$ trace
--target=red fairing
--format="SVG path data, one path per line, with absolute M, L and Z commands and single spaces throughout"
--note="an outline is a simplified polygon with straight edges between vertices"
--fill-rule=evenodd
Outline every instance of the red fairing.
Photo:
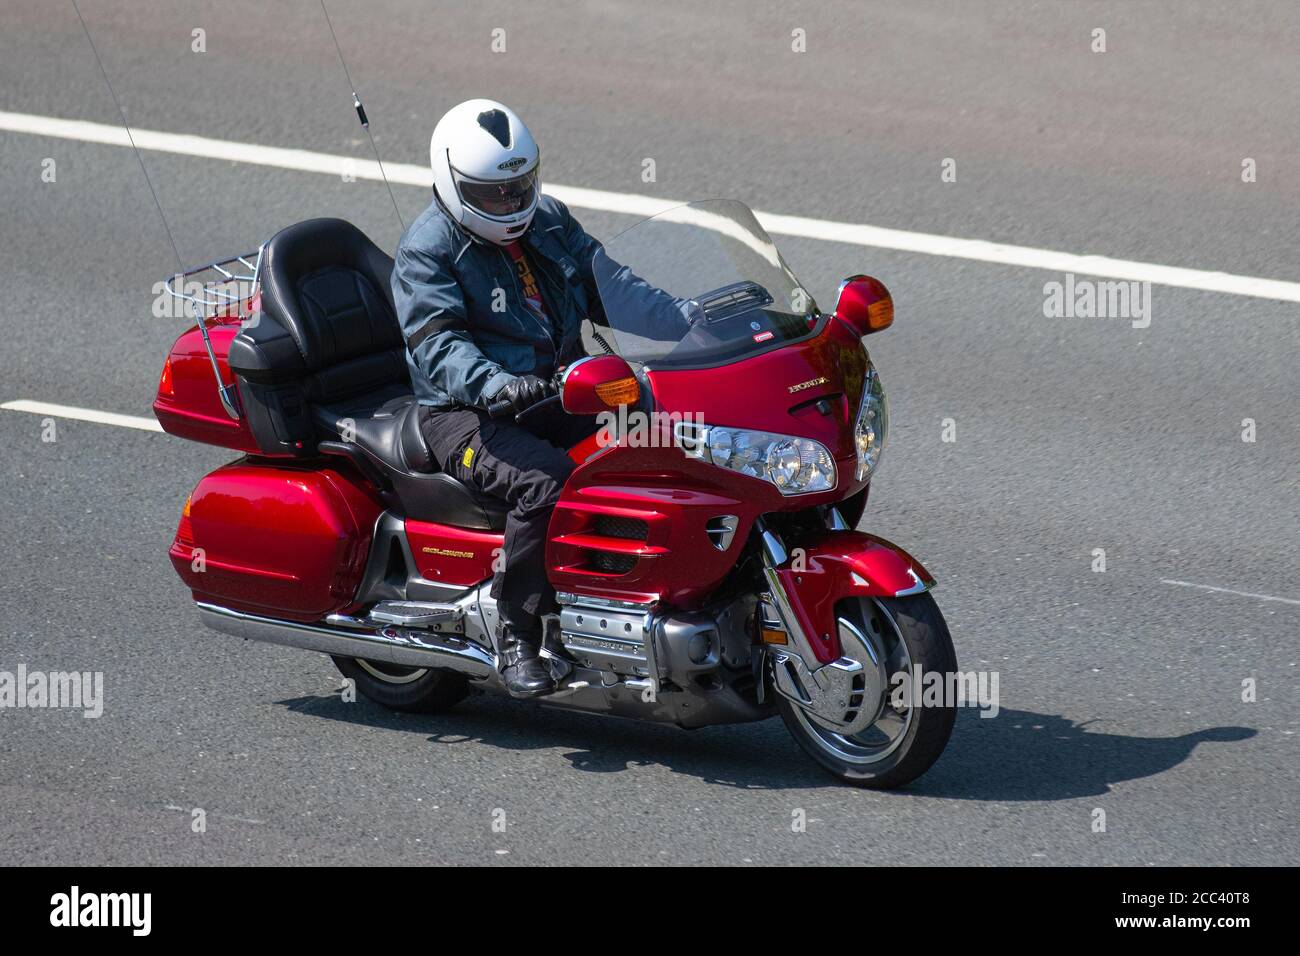
M 648 374 L 659 407 L 683 413 L 701 413 L 706 424 L 754 429 L 815 439 L 825 445 L 836 459 L 840 482 L 839 499 L 862 487 L 852 487 L 855 465 L 853 425 L 866 372 L 867 357 L 858 338 L 841 322 L 828 319 L 821 334 L 806 343 L 785 346 L 723 367 L 695 370 L 658 370 Z M 815 406 L 822 397 L 830 401 L 832 415 L 824 416 Z
M 660 422 L 651 447 L 631 447 L 626 441 L 592 456 L 600 447 L 594 438 L 570 453 L 579 466 L 568 481 L 551 520 L 546 557 L 550 580 L 557 590 L 628 600 L 658 599 L 672 606 L 690 608 L 707 598 L 734 568 L 756 518 L 767 513 L 799 510 L 844 499 L 865 486 L 855 479 L 852 415 L 856 412 L 867 359 L 858 341 L 841 323 L 831 321 L 817 338 L 720 368 L 650 372 L 648 376 L 661 414 L 699 417 L 707 424 L 752 428 L 813 438 L 823 443 L 836 459 L 838 484 L 835 490 L 787 497 L 769 482 L 697 460 L 673 445 L 671 422 Z M 735 533 L 725 551 L 716 548 L 708 535 L 708 521 L 725 516 L 737 518 Z M 826 416 L 816 406 L 821 398 L 829 403 Z
M 251 453 L 260 452 L 246 420 L 233 421 L 221 405 L 211 364 L 199 328 L 195 326 L 182 333 L 173 345 L 164 369 L 153 409 L 164 431 L 182 438 Z M 224 384 L 232 384 L 233 378 L 226 363 L 230 340 L 241 330 L 238 316 L 209 321 L 209 334 Z
M 273 466 L 242 461 L 223 466 L 200 481 L 190 499 L 169 554 L 178 573 L 192 591 L 195 599 L 249 612 L 308 622 L 349 609 L 359 586 L 381 505 L 369 484 L 346 471 Z
M 580 466 L 601 449 L 600 435 L 598 431 L 582 440 L 568 451 L 570 459 Z
M 820 662 L 825 663 L 836 659 L 840 654 L 834 611 L 836 602 L 847 597 L 892 597 L 923 585 L 934 585 L 933 576 L 911 555 L 886 540 L 862 532 L 829 532 L 814 545 L 803 548 L 802 563 L 796 553 L 787 567 L 776 571 Z
M 674 605 L 687 606 L 707 596 L 733 568 L 757 510 L 720 482 L 708 484 L 692 471 L 708 466 L 687 462 L 679 450 L 670 452 L 682 458 L 681 470 L 664 470 L 665 449 L 645 450 L 617 448 L 597 458 L 571 478 L 552 516 L 546 558 L 551 583 L 559 590 L 634 601 L 657 598 Z M 714 548 L 705 530 L 708 519 L 721 514 L 738 515 L 741 526 L 726 553 Z M 602 557 L 632 565 L 625 573 L 615 573 L 600 564 Z M 611 536 L 608 524 L 619 526 L 629 537 Z
M 420 575 L 430 581 L 463 587 L 473 586 L 492 576 L 494 559 L 504 548 L 504 536 L 499 533 L 472 530 L 423 521 L 407 520 L 405 524 L 408 541 Z

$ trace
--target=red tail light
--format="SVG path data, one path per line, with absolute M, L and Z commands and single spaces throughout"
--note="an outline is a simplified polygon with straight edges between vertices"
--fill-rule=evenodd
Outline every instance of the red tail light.
M 159 395 L 170 397 L 174 397 L 170 356 L 169 356 L 165 363 L 159 383 L 158 390 Z
M 176 544 L 181 546 L 188 550 L 192 550 L 194 546 L 194 540 L 190 513 L 191 509 L 191 498 L 187 497 L 176 533 Z

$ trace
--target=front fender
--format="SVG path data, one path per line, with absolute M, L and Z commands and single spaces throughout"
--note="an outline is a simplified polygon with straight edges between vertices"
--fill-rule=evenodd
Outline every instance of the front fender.
M 901 548 L 884 539 L 863 532 L 841 531 L 828 533 L 809 546 L 794 549 L 789 560 L 775 571 L 791 611 L 819 662 L 825 664 L 837 659 L 841 652 L 835 620 L 835 603 L 846 597 L 899 597 L 925 592 L 935 585 L 935 580 L 922 564 Z

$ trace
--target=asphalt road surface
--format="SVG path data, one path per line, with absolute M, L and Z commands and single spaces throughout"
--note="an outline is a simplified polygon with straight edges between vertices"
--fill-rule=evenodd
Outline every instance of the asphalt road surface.
M 870 271 L 895 291 L 897 322 L 871 345 L 891 399 L 892 437 L 862 526 L 906 546 L 934 570 L 962 667 L 999 672 L 1001 713 L 991 720 L 963 709 L 947 752 L 925 777 L 895 793 L 841 787 L 801 753 L 778 721 L 689 732 L 570 714 L 480 695 L 436 718 L 341 702 L 338 676 L 328 659 L 205 632 L 166 557 L 186 493 L 229 454 L 153 432 L 61 418 L 43 442 L 44 416 L 0 409 L 0 669 L 102 671 L 105 713 L 0 709 L 0 863 L 1245 864 L 1298 863 L 1297 663 L 1300 659 L 1300 399 L 1297 303 L 1152 285 L 1149 328 L 1122 318 L 1045 318 L 1044 285 L 1063 276 L 1030 268 L 777 236 L 794 270 L 827 306 L 840 276 Z M 1300 126 L 1295 121 L 1300 25 L 1291 3 L 724 3 L 644 2 L 419 4 L 405 0 L 332 0 L 329 11 L 385 161 L 423 164 L 431 125 L 454 102 L 484 94 L 515 105 L 539 137 L 546 181 L 651 197 L 730 197 L 773 212 L 1300 282 Z M 177 266 L 135 155 L 123 147 L 0 130 L 0 402 L 28 399 L 145 417 L 178 321 L 151 317 L 152 285 Z M 371 158 L 318 3 L 83 2 L 79 4 L 131 126 Z M 391 250 L 401 230 L 383 184 L 197 157 L 143 153 L 186 266 L 250 248 L 297 219 L 341 215 Z M 71 3 L 6 0 L 0 15 L 0 111 L 115 124 L 117 113 Z M 573 209 L 593 234 L 611 236 L 633 217 Z M 424 189 L 396 186 L 406 222 L 428 201 Z M 492 53 L 493 29 L 505 29 L 506 52 Z

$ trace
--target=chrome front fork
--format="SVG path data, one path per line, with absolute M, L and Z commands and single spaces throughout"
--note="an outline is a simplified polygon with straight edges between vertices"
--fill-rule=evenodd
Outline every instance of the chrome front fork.
M 863 648 L 865 661 L 844 655 L 826 664 L 820 663 L 777 571 L 789 562 L 789 555 L 779 535 L 766 526 L 761 518 L 756 523 L 762 539 L 763 574 L 768 588 L 762 602 L 774 611 L 787 638 L 786 645 L 764 643 L 765 654 L 771 662 L 772 685 L 776 692 L 804 710 L 817 722 L 841 734 L 852 735 L 866 729 L 875 718 L 878 708 L 865 699 L 866 692 L 879 688 L 880 676 L 875 671 L 879 663 L 871 657 L 870 648 Z M 828 524 L 845 524 L 836 509 L 832 517 L 828 516 Z

